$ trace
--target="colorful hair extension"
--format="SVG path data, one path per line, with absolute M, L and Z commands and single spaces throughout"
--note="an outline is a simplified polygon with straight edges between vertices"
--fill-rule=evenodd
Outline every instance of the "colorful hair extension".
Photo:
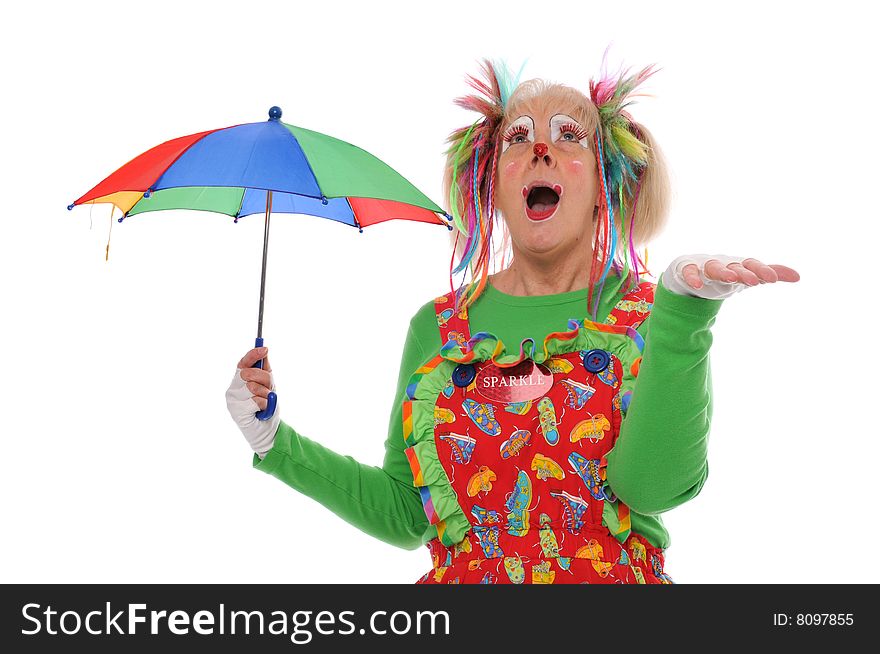
M 449 205 L 453 220 L 460 233 L 466 235 L 461 260 L 450 273 L 450 286 L 452 286 L 452 276 L 469 268 L 472 281 L 462 300 L 462 308 L 469 306 L 482 291 L 486 284 L 491 254 L 493 225 L 495 218 L 495 189 L 493 184 L 499 152 L 498 130 L 503 120 L 505 106 L 518 81 L 519 73 L 514 77 L 503 62 L 496 63 L 486 59 L 481 63 L 485 82 L 469 75 L 466 82 L 482 96 L 470 95 L 456 99 L 455 104 L 482 114 L 484 118 L 465 128 L 455 130 L 446 141 L 450 144 L 446 152 L 451 157 L 452 181 L 450 188 Z M 463 195 L 458 180 L 467 191 Z
M 602 288 L 618 250 L 618 231 L 614 218 L 615 208 L 619 216 L 624 241 L 622 277 L 634 279 L 629 284 L 638 283 L 640 260 L 636 253 L 633 240 L 635 214 L 644 168 L 648 161 L 649 146 L 641 140 L 641 133 L 636 123 L 624 109 L 632 102 L 631 98 L 641 94 L 633 92 L 647 79 L 656 72 L 652 64 L 635 74 L 627 76 L 628 70 L 613 76 L 606 73 L 603 57 L 603 72 L 598 80 L 590 80 L 590 96 L 598 111 L 600 120 L 594 140 L 602 191 L 599 213 L 604 219 L 597 228 L 594 240 L 594 260 L 591 269 L 588 298 L 588 311 L 593 298 L 594 283 L 600 286 L 591 313 L 595 319 Z M 633 205 L 629 213 L 629 229 L 627 230 L 627 209 L 625 199 L 629 194 L 633 197 Z

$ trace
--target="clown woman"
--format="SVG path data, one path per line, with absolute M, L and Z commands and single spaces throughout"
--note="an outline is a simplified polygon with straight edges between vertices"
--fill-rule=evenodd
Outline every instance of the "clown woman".
M 227 395 L 229 410 L 255 452 L 254 466 L 323 504 L 352 525 L 386 542 L 407 549 L 428 546 L 432 567 L 417 583 L 672 583 L 663 559 L 671 540 L 660 516 L 698 495 L 707 478 L 707 441 L 711 420 L 710 329 L 724 299 L 749 286 L 800 279 L 792 268 L 724 255 L 687 254 L 672 261 L 656 283 L 647 279 L 644 258 L 637 253 L 664 227 L 669 204 L 668 174 L 652 134 L 626 110 L 654 67 L 603 75 L 590 82 L 588 92 L 536 79 L 519 84 L 506 67 L 486 60 L 480 78 L 467 78 L 476 93 L 455 101 L 480 117 L 450 135 L 443 192 L 455 226 L 450 291 L 429 301 L 413 316 L 402 356 L 398 388 L 382 467 L 367 466 L 330 450 L 298 433 L 276 415 L 264 423 L 253 417 L 274 387 L 265 347 L 249 351 L 240 361 Z M 263 370 L 250 367 L 265 358 Z

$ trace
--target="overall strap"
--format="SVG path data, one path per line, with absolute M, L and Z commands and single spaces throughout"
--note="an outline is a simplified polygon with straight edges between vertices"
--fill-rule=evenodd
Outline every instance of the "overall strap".
M 655 283 L 643 281 L 637 287 L 624 295 L 614 306 L 605 320 L 605 323 L 624 326 L 629 326 L 636 330 L 648 317 L 653 306 Z
M 467 314 L 467 310 L 456 311 L 456 292 L 451 291 L 445 295 L 435 298 L 435 310 L 440 333 L 441 347 L 447 343 L 451 338 L 462 347 L 470 338 L 470 332 Z

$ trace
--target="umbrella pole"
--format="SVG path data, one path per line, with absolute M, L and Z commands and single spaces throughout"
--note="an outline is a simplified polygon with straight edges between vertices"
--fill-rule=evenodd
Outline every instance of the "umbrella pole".
M 272 201 L 272 191 L 268 190 L 267 195 L 265 219 L 260 292 L 257 335 L 255 343 L 255 347 L 263 347 L 262 329 L 263 319 L 268 245 L 270 221 Z M 275 411 L 277 400 L 277 395 L 273 392 L 269 392 L 267 400 L 267 408 L 254 414 L 261 421 L 267 420 L 272 417 Z M 263 368 L 263 360 L 258 360 L 253 367 L 259 368 Z
M 261 283 L 260 288 L 259 306 L 257 338 L 262 341 L 262 328 L 264 308 L 265 285 L 266 279 L 267 255 L 272 199 L 272 191 L 268 190 L 267 197 L 264 230 L 264 235 L 262 261 Z

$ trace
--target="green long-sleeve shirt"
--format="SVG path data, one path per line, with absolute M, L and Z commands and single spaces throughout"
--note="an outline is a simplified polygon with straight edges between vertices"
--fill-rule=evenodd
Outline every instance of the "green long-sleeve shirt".
M 630 507 L 632 530 L 645 536 L 654 546 L 666 548 L 671 541 L 659 515 L 698 495 L 707 477 L 707 443 L 712 412 L 709 354 L 712 338 L 710 330 L 722 302 L 674 294 L 658 283 L 651 315 L 637 330 L 645 340 L 641 366 L 616 445 L 607 455 L 607 480 L 617 496 Z M 433 299 L 413 316 L 404 346 L 396 392 L 390 418 L 383 466 L 369 466 L 337 453 L 300 434 L 282 420 L 273 447 L 262 460 L 255 456 L 252 465 L 316 500 L 354 526 L 386 542 L 407 549 L 415 549 L 437 535 L 435 527 L 429 524 L 404 449 L 402 410 L 406 386 L 415 370 L 437 354 L 441 346 Z M 587 289 L 545 296 L 511 296 L 488 286 L 469 311 L 470 333 L 493 332 L 512 352 L 528 336 L 540 345 L 548 333 L 567 329 L 568 319 L 585 317 Z M 622 280 L 611 273 L 606 281 L 596 319 L 602 322 L 621 295 Z

